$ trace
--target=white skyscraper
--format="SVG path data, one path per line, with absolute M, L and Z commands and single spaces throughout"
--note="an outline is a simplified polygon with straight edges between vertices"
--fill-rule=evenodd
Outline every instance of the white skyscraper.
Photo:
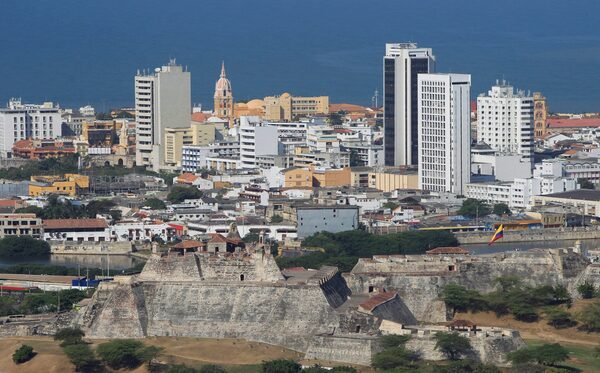
M 60 137 L 62 134 L 62 121 L 58 106 L 56 106 L 51 102 L 46 102 L 42 104 L 22 104 L 21 100 L 12 98 L 9 102 L 7 107 L 0 109 L 0 157 L 12 158 L 12 150 L 13 144 L 17 141 L 27 139 L 51 139 Z
M 241 116 L 239 130 L 240 156 L 241 166 L 244 168 L 257 168 L 256 157 L 264 155 L 275 155 L 279 154 L 279 149 L 278 132 L 276 127 L 268 125 L 262 122 L 258 116 Z
M 419 188 L 424 190 L 446 192 L 463 195 L 464 185 L 470 181 L 470 88 L 471 80 L 470 75 L 462 74 L 418 74 L 418 137 L 419 155 L 418 159 L 419 175 Z
M 136 132 L 136 164 L 143 166 L 150 166 L 153 170 L 157 170 L 164 166 L 164 151 L 163 144 L 165 140 L 165 128 L 190 128 L 191 116 L 191 92 L 190 73 L 183 70 L 182 66 L 176 65 L 175 60 L 171 60 L 168 65 L 155 69 L 153 74 L 142 73 L 138 72 L 135 78 L 135 98 L 137 127 Z
M 487 95 L 481 94 L 477 99 L 477 141 L 486 143 L 497 152 L 519 154 L 531 161 L 533 145 L 533 123 L 534 101 L 533 97 L 527 95 L 522 91 L 514 92 L 513 87 L 502 83 L 493 86 Z
M 396 43 L 394 44 L 386 44 L 386 53 L 384 59 L 384 147 L 385 165 L 391 166 L 408 165 L 416 165 L 418 161 L 417 134 L 418 130 L 417 107 L 417 75 L 423 73 L 430 73 L 435 71 L 435 59 L 430 48 L 418 48 L 415 43 Z

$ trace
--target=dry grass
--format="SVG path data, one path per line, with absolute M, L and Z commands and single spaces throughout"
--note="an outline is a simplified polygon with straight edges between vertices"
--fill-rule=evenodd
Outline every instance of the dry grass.
M 39 372 L 56 373 L 66 373 L 74 371 L 73 367 L 66 356 L 63 353 L 58 343 L 47 337 L 26 337 L 18 338 L 5 338 L 0 340 L 0 372 L 5 373 Z M 23 344 L 31 345 L 37 354 L 32 360 L 25 363 L 17 365 L 12 361 L 12 355 L 16 349 Z
M 561 329 L 557 329 L 549 325 L 546 320 L 542 318 L 536 322 L 529 323 L 516 320 L 510 315 L 506 315 L 498 317 L 492 312 L 484 312 L 470 313 L 457 313 L 453 319 L 464 319 L 472 321 L 481 326 L 493 326 L 509 328 L 519 330 L 524 339 L 542 340 L 546 342 L 555 343 L 566 343 L 590 347 L 600 345 L 600 333 L 589 333 L 580 331 L 575 327 Z M 578 312 L 584 306 L 594 300 L 577 300 L 568 311 L 574 314 Z

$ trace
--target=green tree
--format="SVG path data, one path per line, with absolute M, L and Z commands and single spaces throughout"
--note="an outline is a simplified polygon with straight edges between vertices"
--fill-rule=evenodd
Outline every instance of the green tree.
M 399 207 L 399 204 L 392 201 L 388 201 L 381 206 L 384 208 L 388 208 L 393 211 L 394 210 L 398 207 Z
M 157 198 L 149 198 L 144 202 L 144 206 L 149 208 L 153 210 L 162 210 L 166 209 L 166 204 L 161 200 Z
M 48 243 L 42 240 L 37 240 L 30 236 L 7 236 L 0 239 L 0 257 L 5 258 L 21 258 L 44 257 L 50 255 L 50 247 Z
M 489 215 L 491 211 L 490 206 L 484 202 L 476 199 L 469 198 L 464 200 L 462 205 L 460 209 L 458 210 L 458 214 L 469 218 L 482 217 Z
M 590 299 L 594 297 L 596 293 L 595 285 L 586 281 L 585 283 L 578 285 L 577 290 L 583 299 Z
M 297 373 L 301 372 L 301 365 L 296 362 L 292 360 L 280 359 L 268 361 L 262 363 L 261 368 L 261 373 Z
M 415 363 L 418 359 L 417 355 L 413 352 L 407 350 L 403 347 L 399 346 L 386 349 L 383 351 L 373 355 L 371 362 L 373 367 L 386 370 L 401 367 L 414 368 Z
M 66 346 L 63 349 L 64 352 L 75 367 L 77 371 L 88 372 L 93 370 L 98 367 L 99 363 L 94 353 L 88 345 L 84 343 L 79 343 Z
M 577 320 L 581 323 L 581 329 L 591 332 L 600 332 L 600 301 L 595 301 L 584 306 L 581 310 L 576 316 Z
M 406 335 L 398 335 L 392 334 L 390 335 L 385 335 L 381 337 L 380 337 L 379 341 L 382 348 L 385 349 L 403 346 L 407 343 L 410 338 L 410 336 Z
M 173 203 L 180 203 L 187 199 L 200 199 L 203 195 L 201 191 L 195 187 L 191 186 L 184 186 L 176 185 L 171 188 L 171 190 L 167 196 L 167 200 Z
M 28 345 L 22 345 L 12 354 L 12 359 L 14 363 L 19 364 L 26 362 L 33 358 L 35 355 L 35 353 L 32 347 Z
M 503 203 L 497 203 L 499 204 L 494 204 L 492 211 L 493 214 L 500 215 L 512 215 L 512 213 L 507 204 Z
M 441 293 L 441 298 L 446 304 L 448 306 L 452 308 L 456 311 L 464 312 L 469 310 L 478 311 L 486 309 L 486 303 L 483 297 L 476 291 L 466 289 L 465 287 L 452 283 L 444 286 Z
M 160 349 L 153 346 L 145 346 L 141 341 L 126 339 L 114 340 L 101 344 L 97 348 L 97 353 L 101 359 L 103 361 L 112 368 L 116 369 L 125 368 L 134 368 L 145 362 L 149 361 L 159 353 Z
M 548 324 L 552 326 L 557 329 L 566 328 L 574 326 L 577 323 L 573 320 L 573 316 L 568 312 L 556 307 L 552 307 L 545 310 L 546 317 L 548 320 Z
M 508 292 L 514 289 L 519 288 L 522 284 L 522 282 L 520 278 L 516 276 L 501 276 L 501 277 L 494 278 L 493 283 L 499 287 L 501 292 Z
M 0 296 L 0 316 L 7 316 L 15 313 L 16 309 L 16 303 L 14 299 L 12 297 L 8 296 Z
M 246 243 L 251 243 L 258 242 L 259 240 L 259 234 L 257 233 L 249 232 L 244 236 L 242 240 Z
M 435 349 L 436 348 L 451 360 L 458 360 L 462 356 L 472 351 L 472 347 L 468 338 L 455 333 L 438 332 L 434 337 L 436 341 Z
M 227 371 L 223 368 L 217 365 L 204 365 L 199 369 L 198 373 L 227 373 Z
M 333 112 L 328 115 L 328 120 L 330 125 L 333 126 L 339 126 L 343 124 L 343 118 L 340 112 Z
M 79 344 L 83 343 L 82 338 L 86 335 L 81 329 L 77 328 L 65 328 L 60 330 L 54 335 L 54 339 L 62 341 L 60 346 L 63 347 L 70 345 Z
M 595 188 L 594 184 L 587 179 L 583 178 L 579 178 L 578 181 L 579 184 L 581 189 L 595 189 Z
M 283 221 L 283 217 L 280 215 L 279 215 L 276 214 L 271 217 L 271 223 L 281 223 Z
M 559 362 L 567 360 L 569 356 L 569 351 L 556 342 L 555 344 L 545 344 L 538 346 L 524 348 L 511 352 L 507 355 L 507 359 L 515 365 L 521 365 L 536 362 L 545 365 L 553 365 Z
M 317 365 L 315 365 L 315 366 L 302 369 L 301 372 L 304 373 L 328 373 L 331 371 L 329 370 Z

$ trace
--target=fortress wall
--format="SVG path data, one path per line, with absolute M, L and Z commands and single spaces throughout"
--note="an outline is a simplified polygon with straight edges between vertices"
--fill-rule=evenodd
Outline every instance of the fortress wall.
M 406 325 L 413 325 L 417 324 L 417 320 L 415 317 L 400 297 L 395 297 L 395 298 L 376 307 L 372 312 L 373 315 L 379 318 L 395 322 Z
M 321 288 L 328 302 L 332 307 L 336 308 L 342 305 L 348 298 L 351 294 L 351 292 L 341 274 L 342 273 L 337 272 L 332 278 L 320 285 Z
M 105 289 L 98 289 L 92 300 L 90 307 L 84 316 L 84 321 L 87 327 L 86 335 L 92 338 L 143 338 L 146 334 L 146 315 L 143 292 L 141 287 L 137 284 L 119 284 Z M 97 293 L 103 293 L 101 296 Z
M 319 286 L 287 287 L 245 283 L 232 284 L 210 283 L 184 283 L 180 284 L 172 283 L 143 283 L 147 314 L 147 336 L 183 336 L 213 338 L 240 338 L 285 346 L 300 351 L 305 351 L 312 336 L 321 333 L 331 333 L 339 323 L 338 316 L 329 305 Z
M 505 230 L 502 242 L 537 242 L 561 240 L 573 240 L 596 239 L 600 238 L 600 227 L 596 227 L 588 226 L 589 227 L 557 228 L 534 229 L 523 231 L 517 231 Z M 458 232 L 454 233 L 460 244 L 481 244 L 488 243 L 492 234 L 490 231 L 485 232 Z
M 239 281 L 243 278 L 244 281 L 254 281 L 275 282 L 284 279 L 272 256 L 258 252 L 249 255 L 235 254 L 225 256 L 206 254 L 197 254 L 196 257 L 198 258 L 204 279 L 210 280 L 212 279 L 222 281 Z
M 371 365 L 371 356 L 381 350 L 377 341 L 375 338 L 354 338 L 347 336 L 320 335 L 313 337 L 304 359 L 311 360 L 334 361 L 351 363 L 362 365 Z
M 178 255 L 172 254 L 162 257 L 159 255 L 151 255 L 148 259 L 142 271 L 139 276 L 139 281 L 196 281 L 200 280 L 202 276 L 202 272 L 200 268 L 198 258 L 194 254 Z

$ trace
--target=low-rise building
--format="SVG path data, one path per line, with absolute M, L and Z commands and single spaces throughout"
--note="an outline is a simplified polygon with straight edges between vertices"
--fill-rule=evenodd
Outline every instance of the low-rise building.
M 27 139 L 16 141 L 13 145 L 12 150 L 13 156 L 17 158 L 34 159 L 39 159 L 56 158 L 77 153 L 77 149 L 72 140 L 44 139 Z
M 107 221 L 103 219 L 47 219 L 43 221 L 43 227 L 44 231 L 43 236 L 45 241 L 55 241 L 102 242 L 111 241 L 111 233 Z
M 588 216 L 600 217 L 600 191 L 582 189 L 558 193 L 555 193 L 546 195 L 534 196 L 532 200 L 532 205 L 536 207 L 540 206 L 553 205 L 572 208 L 576 211 L 583 215 Z
M 74 174 L 66 174 L 62 176 L 32 176 L 29 185 L 29 196 L 37 197 L 38 196 L 55 194 L 62 195 L 75 196 L 88 191 L 90 186 L 89 176 Z
M 43 235 L 43 228 L 41 219 L 37 218 L 35 214 L 31 213 L 26 213 L 20 214 L 0 214 L 0 239 L 9 236 L 31 236 L 37 239 L 41 239 Z
M 288 93 L 284 93 L 278 96 L 269 96 L 264 98 L 265 111 L 264 118 L 270 121 L 291 121 L 300 117 L 311 116 L 319 114 L 329 114 L 329 96 L 305 97 L 295 97 Z

